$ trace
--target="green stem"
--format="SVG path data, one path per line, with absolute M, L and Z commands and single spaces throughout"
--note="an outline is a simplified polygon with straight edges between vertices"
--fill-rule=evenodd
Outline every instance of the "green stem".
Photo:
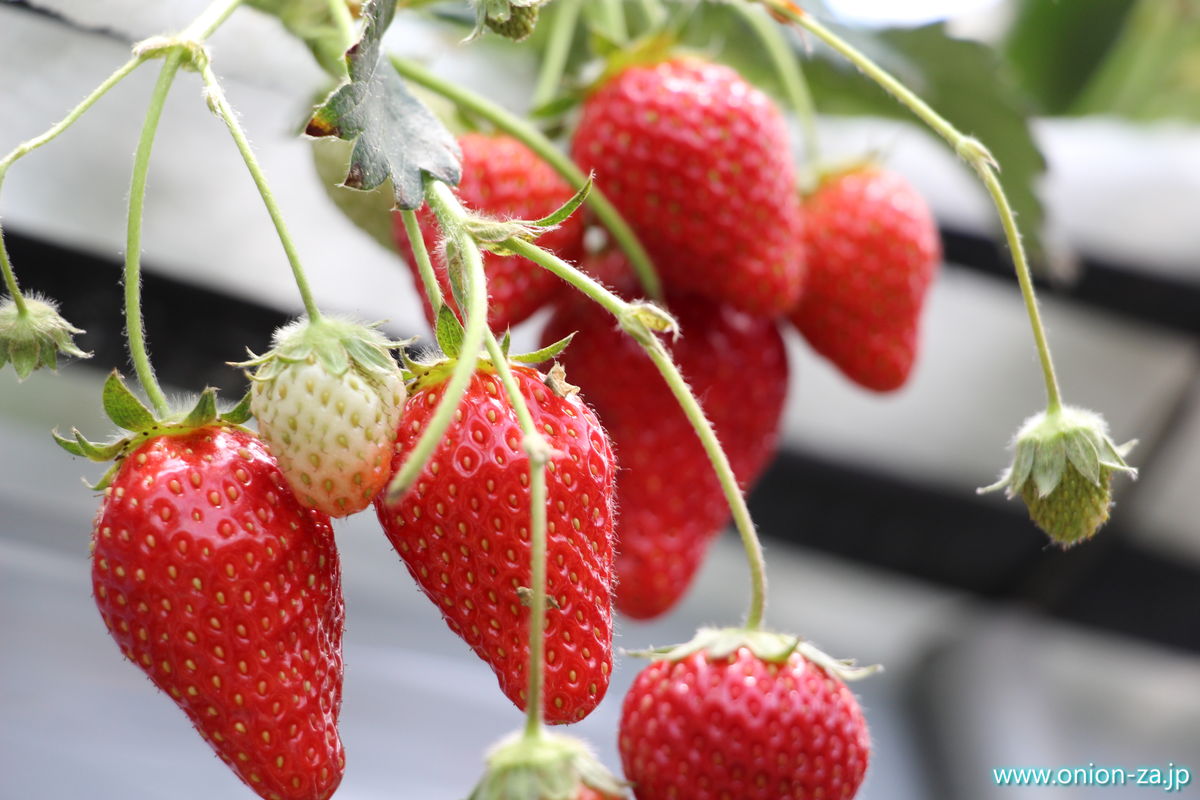
M 393 502 L 399 499 L 412 485 L 442 440 L 464 396 L 475 373 L 486 330 L 487 303 L 486 282 L 479 250 L 461 228 L 465 215 L 449 186 L 434 179 L 426 179 L 425 199 L 444 224 L 444 234 L 456 242 L 463 257 L 467 282 L 466 324 L 460 354 L 440 400 L 427 426 L 388 486 L 386 500 Z
M 648 27 L 652 30 L 657 29 L 666 17 L 666 12 L 659 0 L 641 0 L 641 9 Z
M 141 64 L 146 58 L 142 56 L 135 56 L 120 67 L 88 95 L 60 121 L 38 136 L 22 142 L 0 160 L 0 187 L 8 169 L 14 162 L 51 141 L 69 128 L 97 101 Z M 25 300 L 20 290 L 6 247 L 2 227 L 0 227 L 0 269 L 3 273 L 5 285 L 17 308 L 19 315 L 24 316 L 27 312 Z
M 1014 267 L 1028 315 L 1042 368 L 1049 410 L 1054 411 L 1061 407 L 1061 397 L 1021 237 L 1012 211 L 996 172 L 997 166 L 993 157 L 984 145 L 976 139 L 962 133 L 898 80 L 873 62 L 866 56 L 797 7 L 789 0 L 759 0 L 778 15 L 809 31 L 843 56 L 946 140 L 959 156 L 965 159 L 980 178 L 995 203 L 1013 259 Z
M 202 41 L 210 37 L 238 7 L 242 4 L 245 0 L 216 0 L 179 34 L 179 39 Z
M 184 52 L 177 48 L 167 55 L 151 97 L 135 155 L 128 208 L 127 233 L 124 273 L 126 332 L 130 353 L 139 381 L 158 414 L 163 417 L 169 413 L 169 406 L 155 375 L 146 347 L 141 309 L 140 275 L 141 237 L 147 179 L 152 148 L 167 96 L 184 58 Z
M 528 123 L 494 103 L 467 90 L 439 78 L 417 63 L 392 55 L 391 60 L 396 70 L 404 77 L 450 100 L 462 108 L 489 121 L 499 129 L 520 140 L 555 170 L 576 189 L 581 188 L 588 179 L 571 160 L 554 146 L 552 142 Z M 593 186 L 586 201 L 591 207 L 602 225 L 606 227 L 626 255 L 647 296 L 652 299 L 662 299 L 662 286 L 650 257 L 627 222 L 598 187 Z
M 741 489 L 713 428 L 675 363 L 658 338 L 636 319 L 633 306 L 610 292 L 601 285 L 553 254 L 528 242 L 513 238 L 503 242 L 505 247 L 545 268 L 577 288 L 616 316 L 625 330 L 641 345 L 662 375 L 700 440 L 711 463 L 730 508 L 746 554 L 751 580 L 751 598 L 745 625 L 751 629 L 761 628 L 765 612 L 766 594 L 765 561 L 760 543 Z
M 556 96 L 561 84 L 581 9 L 580 0 L 559 0 L 552 8 L 554 13 L 549 36 L 531 103 L 536 110 L 548 103 Z
M 776 71 L 790 106 L 797 116 L 803 128 L 806 166 L 805 173 L 811 173 L 820 161 L 819 144 L 814 103 L 797 56 L 787 41 L 783 32 L 765 13 L 739 2 L 731 5 L 744 19 L 761 41 Z
M 410 245 L 417 262 L 418 271 L 426 292 L 435 320 L 443 302 L 443 298 L 440 285 L 435 273 L 416 215 L 414 211 L 405 209 L 400 211 L 401 216 Z
M 265 176 L 241 127 L 233 110 L 228 103 L 217 79 L 210 66 L 206 62 L 201 71 L 210 108 L 222 119 L 231 134 L 272 220 L 290 265 L 309 320 L 314 323 L 320 320 L 321 316 L 305 274 L 295 245 L 290 236 L 280 210 L 268 185 Z
M 344 49 L 349 49 L 357 39 L 358 33 L 355 22 L 345 0 L 328 0 L 328 9 L 335 25 L 343 41 Z
M 615 42 L 623 43 L 628 40 L 628 29 L 624 11 L 623 0 L 593 0 L 598 8 L 600 18 L 603 20 L 603 25 L 609 34 Z
M 531 579 L 529 677 L 524 738 L 529 739 L 540 737 L 543 729 L 544 638 L 547 601 L 546 595 L 547 521 L 547 492 L 545 470 L 549 457 L 549 446 L 535 428 L 534 421 L 506 358 L 493 334 L 488 330 L 485 341 L 491 362 L 495 367 L 511 403 L 523 434 L 523 446 L 529 458 L 530 480 L 530 503 Z

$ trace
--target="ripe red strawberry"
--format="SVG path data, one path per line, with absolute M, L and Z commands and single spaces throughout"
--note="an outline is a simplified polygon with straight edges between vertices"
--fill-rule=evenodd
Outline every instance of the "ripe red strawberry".
M 588 97 L 572 145 L 572 155 L 584 170 L 595 170 L 597 184 L 625 215 L 650 253 L 666 286 L 699 293 L 757 315 L 776 316 L 793 307 L 800 295 L 803 278 L 800 202 L 795 194 L 795 176 L 785 120 L 772 101 L 729 68 L 691 57 L 627 67 Z
M 907 381 L 918 351 L 919 319 L 925 295 L 941 261 L 941 247 L 936 224 L 924 200 L 903 177 L 872 165 L 827 177 L 805 203 L 807 253 L 809 276 L 806 292 L 789 316 L 816 351 L 833 362 L 847 377 L 866 388 L 882 392 L 897 389 Z
M 539 219 L 552 213 L 573 197 L 574 191 L 556 172 L 523 144 L 512 137 L 501 135 L 466 134 L 459 138 L 462 155 L 462 179 L 455 192 L 470 210 L 501 219 Z M 502 256 L 488 252 L 483 255 L 489 294 L 488 320 L 491 329 L 502 330 L 523 321 L 550 300 L 562 288 L 559 279 L 536 264 L 517 256 Z M 574 214 L 554 230 L 539 237 L 538 244 L 569 261 L 579 260 L 583 249 L 583 224 L 581 215 Z M 437 250 L 441 235 L 434 214 L 427 205 L 417 212 L 425 245 L 429 251 L 446 301 L 457 311 L 450 289 L 444 256 Z M 398 213 L 393 221 L 397 245 L 410 267 L 430 325 L 434 321 L 402 220 Z
M 571 345 L 559 357 L 573 382 L 579 385 L 609 432 L 621 464 L 617 485 L 619 517 L 617 531 L 617 610 L 643 620 L 665 613 L 684 595 L 711 541 L 730 517 L 726 501 L 703 447 L 659 372 L 637 344 L 617 328 L 611 316 L 595 304 L 583 301 L 562 306 L 548 323 L 542 339 L 549 343 L 578 330 Z M 669 297 L 683 336 L 670 347 L 675 359 L 706 412 L 743 487 L 753 484 L 773 455 L 787 386 L 787 363 L 783 340 L 773 323 L 694 296 Z
M 269 800 L 325 800 L 336 790 L 344 770 L 344 754 L 336 727 L 341 701 L 343 608 L 338 557 L 327 515 L 301 506 L 262 443 L 245 430 L 212 424 L 189 432 L 153 437 L 127 455 L 106 492 L 93 531 L 93 582 L 97 607 L 120 650 L 173 698 L 224 762 L 260 796 Z
M 441 610 L 448 624 L 495 672 L 503 692 L 520 708 L 525 708 L 529 657 L 529 610 L 521 597 L 531 585 L 529 465 L 517 419 L 494 372 L 481 369 L 475 374 L 454 421 L 412 488 L 393 504 L 382 495 L 375 502 L 382 527 L 422 589 Z M 607 689 L 612 665 L 611 618 L 613 491 L 615 465 L 608 439 L 592 411 L 574 394 L 558 395 L 535 369 L 514 365 L 513 371 L 536 424 L 555 454 L 547 466 L 548 504 L 547 626 L 545 633 L 545 721 L 564 724 L 582 719 L 601 701 Z M 399 428 L 393 469 L 397 470 L 431 418 L 446 383 L 436 367 L 415 385 Z
M 836 674 L 798 651 L 768 659 L 755 654 L 753 647 L 743 646 L 719 655 L 707 649 L 653 662 L 637 676 L 624 702 L 618 743 L 626 776 L 633 784 L 636 800 L 671 800 L 675 798 L 758 800 L 848 800 L 855 795 L 865 775 L 870 755 L 869 731 L 856 698 Z

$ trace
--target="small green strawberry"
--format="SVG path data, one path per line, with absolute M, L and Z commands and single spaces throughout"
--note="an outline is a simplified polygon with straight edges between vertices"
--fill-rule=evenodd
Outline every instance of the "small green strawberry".
M 401 370 L 388 351 L 403 344 L 387 340 L 377 329 L 324 316 L 314 322 L 303 318 L 277 330 L 273 350 L 238 365 L 257 367 L 252 377 L 251 408 L 258 421 L 259 431 L 301 503 L 339 518 L 364 509 L 388 479 L 395 433 L 406 396 Z
M 1056 543 L 1065 549 L 1091 538 L 1108 519 L 1111 502 L 1111 480 L 1115 472 L 1125 472 L 1135 479 L 1138 471 L 1127 464 L 1124 457 L 1136 442 L 1118 446 L 1110 440 L 1106 421 L 1097 413 L 1073 407 L 1062 407 L 1034 415 L 1025 422 L 1014 440 L 1014 461 L 995 484 L 979 489 L 980 493 L 1005 489 L 1009 499 L 1019 494 L 1025 502 L 1033 521 Z
M 58 354 L 87 359 L 91 354 L 82 351 L 74 344 L 73 335 L 84 332 L 73 326 L 60 315 L 53 301 L 26 296 L 19 304 L 11 298 L 4 298 L 0 303 L 0 367 L 11 360 L 19 379 L 23 380 L 40 367 L 56 370 Z
M 604 767 L 583 741 L 541 730 L 536 734 L 516 734 L 501 741 L 488 753 L 486 772 L 467 800 L 613 800 L 626 797 L 625 786 Z

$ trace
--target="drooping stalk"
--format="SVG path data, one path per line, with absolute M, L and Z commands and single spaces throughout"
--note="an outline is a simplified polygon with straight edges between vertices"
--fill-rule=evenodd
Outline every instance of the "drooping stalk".
M 440 285 L 435 273 L 415 212 L 411 210 L 402 209 L 400 213 L 412 251 L 417 262 L 418 270 L 421 279 L 435 319 L 444 301 Z
M 226 125 L 261 196 L 273 223 L 292 270 L 293 276 L 310 322 L 317 323 L 322 316 L 315 301 L 296 248 L 290 236 L 277 203 L 235 113 L 228 103 L 219 82 L 209 65 L 205 63 L 201 70 L 201 75 L 205 85 L 207 98 L 211 108 Z
M 468 289 L 465 330 L 459 356 L 437 406 L 427 426 L 388 486 L 387 499 L 394 502 L 409 489 L 440 443 L 454 416 L 477 368 L 477 361 L 482 350 L 486 328 L 487 302 L 486 282 L 480 253 L 462 229 L 462 211 L 450 188 L 436 179 L 426 178 L 425 199 L 443 224 L 443 231 L 456 245 L 462 256 Z
M 158 126 L 167 96 L 184 58 L 183 50 L 176 49 L 167 55 L 152 94 L 135 154 L 128 209 L 124 280 L 126 335 L 131 356 L 138 379 L 159 416 L 168 415 L 169 405 L 155 375 L 146 347 L 141 306 L 141 285 L 140 278 L 142 235 L 145 196 L 151 153 Z
M 402 76 L 450 100 L 462 108 L 490 122 L 499 129 L 519 140 L 532 150 L 576 189 L 583 188 L 588 177 L 547 138 L 524 120 L 487 99 L 438 77 L 417 63 L 392 55 L 391 60 L 394 67 Z M 598 187 L 593 186 L 586 200 L 600 222 L 609 232 L 628 258 L 646 296 L 652 299 L 662 299 L 662 286 L 651 259 L 630 226 Z
M 529 457 L 530 471 L 530 505 L 531 579 L 529 675 L 524 738 L 537 738 L 543 730 L 544 645 L 546 610 L 547 507 L 546 465 L 549 459 L 549 446 L 536 429 L 527 405 L 506 358 L 493 334 L 489 330 L 486 334 L 486 347 L 511 403 L 523 434 L 523 447 Z
M 335 25 L 343 41 L 344 46 L 347 50 L 357 39 L 356 25 L 345 0 L 328 0 L 329 11 Z
M 245 0 L 216 0 L 179 34 L 178 39 L 203 41 L 211 36 L 238 7 L 242 4 Z
M 593 0 L 599 10 L 598 14 L 608 32 L 616 42 L 626 42 L 628 38 L 628 28 L 624 10 L 623 0 Z
M 722 488 L 745 551 L 751 580 L 751 598 L 745 624 L 748 629 L 762 628 L 765 611 L 766 595 L 765 561 L 760 542 L 740 487 L 714 430 L 679 369 L 660 341 L 643 326 L 642 335 L 632 337 L 641 345 L 664 378 L 701 442 Z M 627 331 L 637 330 L 638 323 L 632 319 L 633 309 L 631 305 L 552 253 L 520 239 L 510 238 L 503 243 L 506 248 L 536 263 L 571 284 L 617 317 Z
M 560 86 L 574 36 L 581 8 L 581 0 L 560 0 L 551 7 L 553 13 L 549 38 L 544 53 L 531 103 L 534 108 L 539 108 L 553 99 Z
M 779 78 L 790 107 L 798 117 L 804 133 L 805 163 L 804 172 L 811 174 L 820 161 L 820 153 L 815 111 L 812 96 L 798 59 L 787 41 L 781 29 L 763 12 L 739 2 L 731 4 L 732 8 L 740 14 L 758 37 L 765 49 Z
M 980 178 L 997 208 L 1013 260 L 1016 275 L 1029 319 L 1043 374 L 1049 411 L 1060 409 L 1062 402 L 1050 351 L 1041 319 L 1026 254 L 1012 210 L 996 172 L 997 167 L 993 157 L 984 145 L 976 139 L 962 133 L 898 80 L 789 0 L 758 0 L 776 15 L 806 29 L 844 57 L 946 140 L 959 156 L 965 159 Z
M 98 86 L 62 119 L 40 135 L 22 142 L 0 160 L 0 186 L 2 186 L 8 168 L 19 159 L 51 141 L 69 128 L 98 100 L 140 65 L 147 57 L 135 56 L 120 67 Z M 3 274 L 5 285 L 20 315 L 24 316 L 28 311 L 8 254 L 4 239 L 3 230 L 0 226 L 0 270 Z

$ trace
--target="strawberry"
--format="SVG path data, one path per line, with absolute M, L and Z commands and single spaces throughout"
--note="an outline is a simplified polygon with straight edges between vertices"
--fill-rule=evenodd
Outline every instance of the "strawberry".
M 808 280 L 806 292 L 789 317 L 816 351 L 833 362 L 846 376 L 863 387 L 882 392 L 898 389 L 907 381 L 917 355 L 920 315 L 926 293 L 941 261 L 941 245 L 935 222 L 923 198 L 900 176 L 870 164 L 826 177 L 805 203 Z
M 258 421 L 259 430 L 300 502 L 335 517 L 343 517 L 367 507 L 388 478 L 392 443 L 406 396 L 402 374 L 387 350 L 404 343 L 387 341 L 376 329 L 325 317 L 315 321 L 299 320 L 277 330 L 273 350 L 240 365 L 258 367 L 252 378 L 251 408 Z
M 517 139 L 502 135 L 466 134 L 459 138 L 462 155 L 462 179 L 455 191 L 466 206 L 474 211 L 500 219 L 538 219 L 549 215 L 572 198 L 574 191 L 555 171 Z M 502 256 L 488 251 L 484 256 L 484 269 L 489 291 L 488 322 L 493 329 L 502 330 L 521 322 L 547 303 L 562 288 L 559 279 L 539 266 L 519 256 Z M 572 215 L 557 228 L 539 237 L 538 244 L 569 261 L 577 261 L 583 254 L 583 225 L 581 215 Z M 458 310 L 451 293 L 444 253 L 437 248 L 441 235 L 435 216 L 429 206 L 423 206 L 417 213 L 422 235 L 444 295 L 453 309 Z M 396 214 L 394 230 L 396 242 L 410 267 L 430 324 L 434 324 L 434 315 L 422 286 L 416 262 L 401 217 Z
M 776 316 L 791 308 L 799 297 L 804 277 L 800 203 L 794 192 L 795 177 L 785 119 L 770 99 L 728 67 L 693 58 L 680 58 L 659 63 L 630 65 L 603 84 L 586 101 L 572 145 L 572 156 L 585 171 L 594 170 L 597 184 L 628 219 L 652 258 L 666 286 L 699 293 L 757 315 Z
M 529 464 L 517 418 L 493 369 L 483 366 L 473 376 L 452 424 L 410 490 L 394 502 L 381 495 L 375 503 L 384 531 L 423 590 L 441 611 L 448 625 L 495 671 L 503 692 L 520 708 L 525 708 L 529 655 L 529 610 L 522 600 L 531 584 L 529 528 L 530 512 Z M 548 553 L 545 699 L 547 723 L 568 723 L 584 718 L 606 693 L 612 665 L 611 593 L 614 459 L 606 436 L 592 411 L 565 386 L 526 366 L 512 368 L 537 427 L 555 453 L 548 465 Z M 448 361 L 419 373 L 398 432 L 393 469 L 398 469 L 432 417 L 444 387 Z
M 729 518 L 729 510 L 713 469 L 696 434 L 655 367 L 639 346 L 616 327 L 611 317 L 597 305 L 581 301 L 561 307 L 548 323 L 542 337 L 549 342 L 575 331 L 579 332 L 559 359 L 602 418 L 622 462 L 617 483 L 619 518 L 617 533 L 617 609 L 632 618 L 647 619 L 665 613 L 684 595 L 711 541 Z M 712 423 L 741 485 L 749 488 L 772 458 L 787 387 L 787 362 L 783 341 L 774 324 L 695 296 L 673 296 L 669 303 L 683 334 L 671 347 L 674 357 Z
M 869 732 L 858 702 L 838 674 L 866 672 L 847 669 L 808 645 L 784 644 L 784 637 L 749 631 L 701 631 L 698 640 L 647 666 L 636 677 L 624 701 L 618 743 L 626 776 L 633 783 L 636 800 L 670 800 L 674 798 L 760 800 L 848 800 L 855 795 L 864 777 L 870 756 Z
M 103 621 L 123 654 L 176 702 L 210 746 L 238 777 L 266 800 L 325 800 L 336 790 L 344 771 L 344 753 L 336 728 L 341 702 L 343 609 L 339 561 L 328 516 L 299 504 L 267 449 L 253 434 L 216 417 L 211 389 L 184 421 L 156 421 L 114 375 L 105 388 L 106 407 L 115 421 L 135 434 L 107 447 L 90 444 L 77 434 L 75 442 L 59 441 L 70 452 L 95 458 L 106 455 L 119 458 L 95 520 L 92 538 L 93 591 Z

